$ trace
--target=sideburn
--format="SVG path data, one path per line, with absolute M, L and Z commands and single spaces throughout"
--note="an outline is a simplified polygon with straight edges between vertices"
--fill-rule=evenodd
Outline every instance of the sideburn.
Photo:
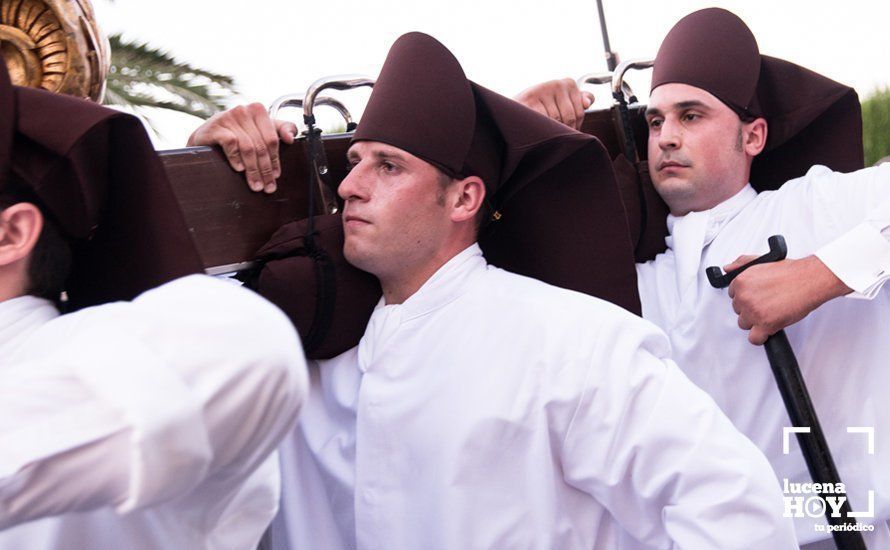
M 456 179 L 449 176 L 440 170 L 438 175 L 437 205 L 441 207 L 444 207 L 446 203 L 446 190 Z

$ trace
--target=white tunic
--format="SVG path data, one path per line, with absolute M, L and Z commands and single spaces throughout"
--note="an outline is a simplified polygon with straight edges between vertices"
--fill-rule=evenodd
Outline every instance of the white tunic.
M 273 449 L 291 427 L 309 384 L 298 338 L 283 313 L 244 289 L 208 277 L 193 276 L 171 282 L 128 302 L 108 304 L 59 317 L 51 303 L 31 296 L 0 302 L 0 549 L 253 549 L 277 509 L 280 478 Z
M 476 549 L 777 548 L 796 548 L 791 523 L 781 518 L 782 502 L 778 482 L 762 455 L 736 431 L 708 397 L 685 378 L 669 358 L 668 340 L 654 326 L 608 303 L 488 266 L 475 244 L 452 259 L 402 305 L 378 305 L 358 346 L 310 370 L 310 395 L 296 430 L 281 447 L 285 489 L 276 542 L 283 548 L 335 550 L 345 548 L 396 550 Z
M 636 266 L 644 317 L 660 326 L 671 339 L 674 359 L 695 383 L 710 394 L 731 420 L 766 454 L 780 479 L 796 483 L 810 481 L 796 438 L 792 434 L 789 454 L 783 454 L 783 427 L 791 426 L 763 348 L 749 344 L 746 332 L 740 330 L 726 289 L 713 289 L 704 273 L 707 266 L 723 266 L 742 254 L 762 254 L 768 250 L 767 237 L 776 234 L 785 235 L 790 258 L 800 258 L 815 253 L 850 287 L 873 300 L 843 298 L 830 301 L 786 331 L 801 368 L 854 511 L 868 511 L 868 490 L 875 490 L 875 519 L 861 518 L 864 523 L 878 523 L 870 548 L 890 549 L 885 522 L 890 514 L 890 296 L 877 290 L 890 275 L 890 246 L 881 232 L 890 226 L 890 165 L 847 174 L 834 173 L 824 167 L 814 167 L 803 177 L 786 183 L 777 191 L 757 194 L 750 186 L 712 210 L 669 218 L 668 250 L 652 261 Z M 801 544 L 831 536 L 816 530 L 815 523 L 825 524 L 825 518 L 798 518 L 796 526 Z M 847 427 L 874 428 L 874 454 L 869 454 L 867 433 L 847 433 Z

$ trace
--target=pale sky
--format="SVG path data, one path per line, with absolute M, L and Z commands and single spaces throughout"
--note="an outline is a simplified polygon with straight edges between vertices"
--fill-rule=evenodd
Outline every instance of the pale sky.
M 595 0 L 494 0 L 404 1 L 318 0 L 314 2 L 278 0 L 233 1 L 187 0 L 93 0 L 99 24 L 107 34 L 118 32 L 171 52 L 179 59 L 235 77 L 240 93 L 239 102 L 259 101 L 267 105 L 280 95 L 303 91 L 318 77 L 349 72 L 376 76 L 392 42 L 403 33 L 418 30 L 434 35 L 455 53 L 470 79 L 511 97 L 534 82 L 606 70 Z M 708 6 L 722 6 L 738 14 L 753 29 L 762 53 L 787 59 L 855 87 L 861 96 L 867 96 L 877 87 L 890 86 L 890 1 L 850 0 L 839 2 L 792 0 L 703 1 L 603 0 L 611 46 L 623 59 L 652 58 L 668 29 L 686 13 Z M 158 119 L 163 136 L 155 142 L 160 149 L 183 146 L 190 131 L 201 122 L 185 115 Z M 368 93 L 333 92 L 352 109 L 359 112 Z M 648 72 L 629 79 L 640 96 L 645 94 L 649 81 Z M 602 92 L 596 95 L 604 106 L 609 98 Z

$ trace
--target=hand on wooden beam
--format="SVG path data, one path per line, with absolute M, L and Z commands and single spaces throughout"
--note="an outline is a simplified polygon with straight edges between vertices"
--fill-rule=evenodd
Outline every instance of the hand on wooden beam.
M 296 125 L 290 122 L 271 119 L 264 106 L 258 102 L 243 106 L 238 106 L 224 112 L 216 114 L 195 130 L 188 140 L 188 146 L 204 145 L 221 146 L 233 169 L 244 173 L 249 186 L 254 191 L 259 192 L 274 193 L 277 188 L 276 180 L 281 174 L 281 166 L 279 156 L 279 140 L 287 144 L 293 143 L 297 132 Z

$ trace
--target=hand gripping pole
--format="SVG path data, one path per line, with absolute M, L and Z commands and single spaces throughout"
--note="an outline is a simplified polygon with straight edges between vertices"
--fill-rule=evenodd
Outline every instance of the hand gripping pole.
M 811 400 L 797 361 L 784 330 L 780 330 L 766 340 L 764 347 L 780 393 L 793 427 L 809 427 L 810 432 L 796 434 L 804 458 L 813 482 L 821 484 L 839 484 L 841 480 Z M 706 271 L 709 281 L 714 288 L 726 288 L 736 276 L 754 265 L 780 261 L 786 258 L 787 250 L 784 236 L 774 235 L 768 239 L 770 252 L 726 274 L 717 266 L 708 267 Z M 866 546 L 860 532 L 853 530 L 856 522 L 850 517 L 851 507 L 846 499 L 840 509 L 840 517 L 832 517 L 832 508 L 826 505 L 826 518 L 831 526 L 847 526 L 850 530 L 831 530 L 838 550 L 865 550 Z

